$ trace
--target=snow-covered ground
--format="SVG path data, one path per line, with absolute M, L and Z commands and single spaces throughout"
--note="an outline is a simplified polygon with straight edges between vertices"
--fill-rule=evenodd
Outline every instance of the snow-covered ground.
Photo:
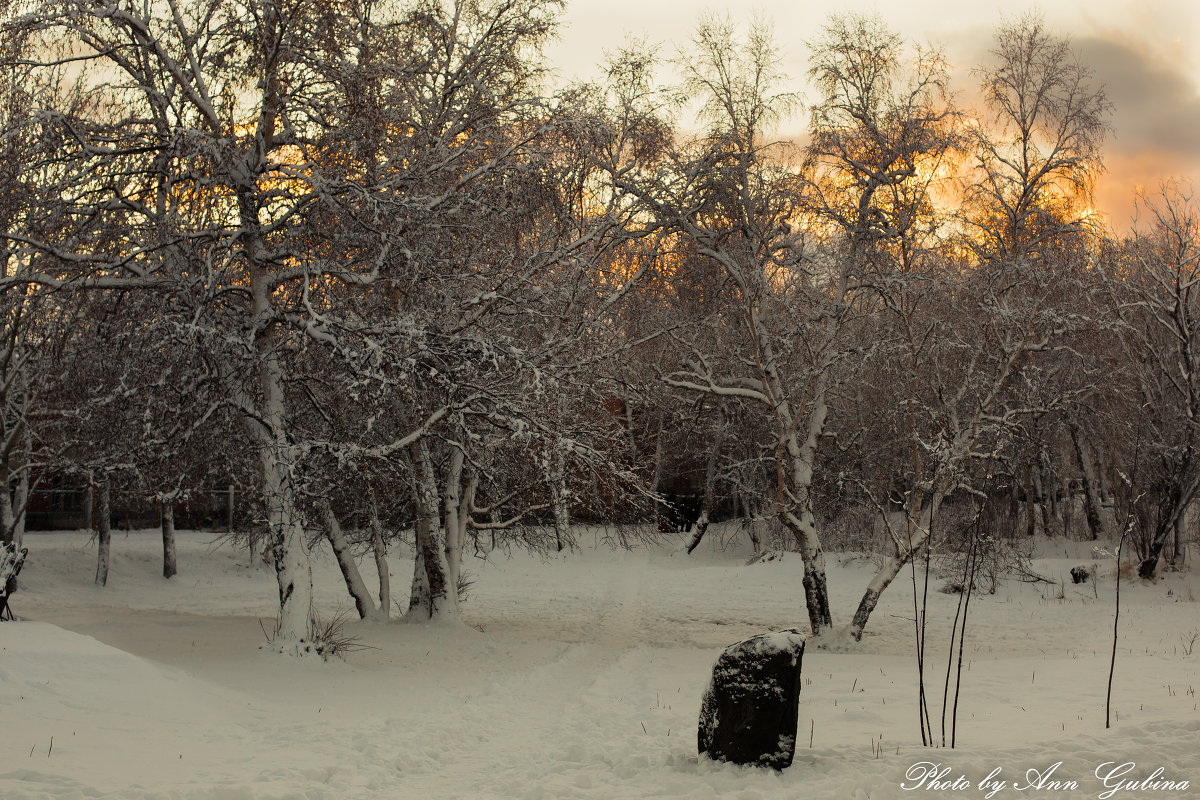
M 1006 785 L 993 796 L 1200 798 L 1200 713 L 1195 692 L 1200 671 L 1200 577 L 1174 573 L 1158 583 L 1124 582 L 1112 730 L 1103 727 L 1114 590 L 1112 561 L 1102 562 L 1099 586 L 1050 586 L 1010 582 L 972 599 L 955 750 L 920 747 L 910 578 L 887 591 L 862 644 L 851 653 L 806 652 L 796 763 L 782 773 L 709 762 L 696 756 L 696 721 L 712 661 L 723 646 L 752 634 L 805 624 L 799 557 L 747 566 L 739 543 L 715 537 L 691 558 L 678 553 L 679 541 L 627 552 L 598 545 L 551 559 L 516 552 L 468 562 L 474 581 L 461 626 L 351 623 L 345 628 L 366 647 L 340 661 L 292 660 L 257 650 L 274 606 L 274 574 L 205 533 L 180 533 L 178 578 L 162 580 L 157 532 L 115 533 L 109 587 L 92 586 L 95 550 L 86 533 L 29 533 L 30 557 L 12 607 L 25 621 L 0 624 L 0 798 L 499 798 L 895 798 L 926 794 L 912 765 L 933 761 L 972 787 L 932 792 L 941 797 L 986 797 L 976 784 L 995 768 Z M 939 727 L 947 637 L 957 597 L 931 592 L 928 680 L 935 729 Z M 830 580 L 835 616 L 845 622 L 873 568 L 869 560 L 831 557 Z M 351 607 L 330 553 L 317 552 L 314 567 L 318 603 L 324 616 Z M 1085 544 L 1041 541 L 1035 568 L 1060 579 L 1076 564 L 1096 561 Z M 1105 793 L 1118 781 L 1146 778 L 1162 767 L 1161 779 L 1190 782 L 1188 788 Z M 1106 787 L 1094 774 L 1104 762 L 1137 764 Z M 409 561 L 393 558 L 393 586 L 407 587 Z M 1016 790 L 1048 769 L 1058 763 L 1041 790 Z M 1074 790 L 1048 783 L 1073 780 Z

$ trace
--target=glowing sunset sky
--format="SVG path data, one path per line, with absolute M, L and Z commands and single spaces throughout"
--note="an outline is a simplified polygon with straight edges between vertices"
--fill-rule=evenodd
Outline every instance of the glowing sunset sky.
M 953 86 L 962 106 L 974 106 L 977 82 L 969 70 L 987 59 L 994 25 L 1029 11 L 1041 12 L 1051 33 L 1067 35 L 1083 60 L 1091 66 L 1114 106 L 1113 135 L 1105 144 L 1106 173 L 1097 185 L 1097 205 L 1118 229 L 1127 229 L 1133 211 L 1132 192 L 1139 184 L 1152 191 L 1161 179 L 1171 176 L 1200 178 L 1200 3 L 1186 0 L 1072 0 L 1045 5 L 988 4 L 961 0 L 909 0 L 905 2 L 832 2 L 828 0 L 760 0 L 752 5 L 725 1 L 700 3 L 683 0 L 568 0 L 560 39 L 547 52 L 563 79 L 592 78 L 605 50 L 616 50 L 630 35 L 663 44 L 662 54 L 673 54 L 676 44 L 688 42 L 701 12 L 729 13 L 736 22 L 746 22 L 755 14 L 773 22 L 777 40 L 783 52 L 785 72 L 793 76 L 793 88 L 808 98 L 806 41 L 815 39 L 830 12 L 877 13 L 887 25 L 911 41 L 939 43 L 954 66 Z M 805 116 L 795 116 L 787 128 L 802 131 Z

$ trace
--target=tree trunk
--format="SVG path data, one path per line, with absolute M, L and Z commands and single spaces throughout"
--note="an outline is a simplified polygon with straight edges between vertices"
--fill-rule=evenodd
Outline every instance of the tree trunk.
M 1035 502 L 1032 508 L 1035 515 L 1035 521 L 1033 525 L 1033 534 L 1037 533 L 1037 520 L 1041 520 L 1041 531 L 1044 536 L 1050 536 L 1050 528 L 1048 523 L 1045 499 L 1045 488 L 1040 467 L 1035 465 L 1032 469 L 1032 484 Z
M 819 636 L 824 629 L 832 627 L 824 555 L 816 532 L 815 519 L 810 509 L 802 509 L 798 516 L 787 510 L 781 513 L 783 523 L 793 534 L 800 546 L 804 568 L 803 587 L 805 592 L 806 604 L 813 636 Z
M 1177 568 L 1183 568 L 1187 561 L 1187 548 L 1185 537 L 1186 520 L 1188 513 L 1188 509 L 1184 508 L 1177 517 L 1174 524 L 1173 559 L 1173 565 Z
M 18 552 L 22 547 L 30 485 L 29 459 L 32 448 L 32 435 L 28 426 L 22 419 L 8 435 L 14 439 L 12 445 L 5 444 L 6 451 L 0 459 L 0 542 L 12 543 Z M 27 398 L 23 401 L 26 406 L 23 413 L 28 414 Z M 18 439 L 21 445 L 14 444 Z
M 23 545 L 23 538 L 27 519 L 26 514 L 30 493 L 30 472 L 28 460 L 32 445 L 30 430 L 26 427 L 24 437 L 25 464 L 21 470 L 18 478 L 14 496 L 15 518 L 13 523 L 11 540 L 19 551 Z
M 442 519 L 445 533 L 445 551 L 447 591 L 457 599 L 457 591 L 461 576 L 461 565 L 464 539 L 468 510 L 462 506 L 466 494 L 464 482 L 466 476 L 465 455 L 461 449 L 455 448 L 447 467 L 445 479 L 445 505 Z
M 99 488 L 98 507 L 96 518 L 96 528 L 98 543 L 97 568 L 95 578 L 95 585 L 106 586 L 110 563 L 111 533 L 110 480 L 105 475 Z
M 567 477 L 562 442 L 556 442 L 552 458 L 552 469 L 550 479 L 551 498 L 557 551 L 561 552 L 564 548 L 573 544 L 569 515 L 570 495 L 567 483 Z
M 420 512 L 418 503 L 414 500 L 414 548 L 413 571 L 408 608 L 405 617 L 406 622 L 431 617 L 429 579 L 426 572 L 425 543 L 430 534 L 427 529 L 429 524 L 428 517 Z
M 1025 467 L 1026 513 L 1026 518 L 1027 536 L 1032 537 L 1036 534 L 1036 514 L 1035 491 L 1032 475 L 1032 469 L 1028 464 Z
M 915 518 L 910 514 L 906 529 L 907 547 L 906 552 L 897 547 L 897 552 L 880 567 L 866 588 L 847 631 L 848 635 L 855 641 L 861 641 L 864 629 L 882 594 L 896 578 L 903 567 L 911 560 L 914 553 L 925 544 L 929 536 L 929 532 L 936 515 L 939 502 L 934 499 L 929 506 L 918 511 Z
M 441 520 L 437 480 L 426 444 L 422 441 L 411 446 L 410 460 L 414 468 L 416 519 L 416 550 L 413 589 L 410 599 L 408 618 L 416 621 L 427 619 L 456 618 L 458 614 L 457 587 L 450 584 L 450 566 L 447 561 L 446 532 Z
M 330 543 L 349 593 L 354 601 L 360 619 L 374 618 L 379 616 L 379 610 L 371 600 L 369 590 L 363 580 L 343 531 L 328 502 L 324 502 L 321 510 L 326 537 Z
M 280 325 L 273 272 L 277 264 L 265 239 L 259 212 L 269 203 L 258 177 L 266 172 L 268 147 L 273 138 L 281 97 L 278 68 L 274 62 L 263 70 L 258 82 L 262 111 L 257 122 L 257 147 L 251 149 L 237 170 L 232 188 L 241 228 L 237 237 L 249 268 L 249 289 L 252 305 L 251 327 L 259 399 L 247 402 L 246 420 L 259 450 L 262 501 L 269 531 L 279 597 L 279 616 L 273 644 L 282 652 L 298 656 L 311 651 L 313 586 L 311 564 L 305 540 L 304 521 L 297 502 L 294 470 L 299 459 L 289 440 L 290 422 L 281 354 L 286 346 Z M 280 7 L 276 4 L 265 4 L 262 29 L 268 45 L 280 35 Z
M 1156 531 L 1155 537 L 1150 546 L 1147 557 L 1140 562 L 1138 572 L 1140 578 L 1152 580 L 1157 576 L 1158 564 L 1161 558 L 1166 538 L 1165 532 L 1161 535 Z
M 742 498 L 742 502 L 743 512 L 745 516 L 745 523 L 747 527 L 747 534 L 751 542 L 753 555 L 757 555 L 762 552 L 762 543 L 760 533 L 761 516 L 760 510 L 756 505 L 752 508 L 749 499 Z
M 824 554 L 817 531 L 811 500 L 812 474 L 819 438 L 824 428 L 827 412 L 822 389 L 818 394 L 808 424 L 807 436 L 802 447 L 794 435 L 788 435 L 782 444 L 790 464 L 778 466 L 781 482 L 790 477 L 790 486 L 780 485 L 779 504 L 781 521 L 793 534 L 799 544 L 804 567 L 803 587 L 813 636 L 819 636 L 822 630 L 832 627 Z M 794 499 L 791 504 L 782 502 L 789 493 Z
M 235 486 L 231 483 L 227 489 L 226 529 L 228 533 L 233 534 L 235 501 Z M 251 536 L 251 559 L 253 562 L 253 539 Z
M 1187 486 L 1174 488 L 1161 511 L 1161 516 L 1156 528 L 1147 556 L 1139 564 L 1139 578 L 1152 579 L 1156 577 L 1159 563 L 1167 541 L 1172 535 L 1176 535 L 1176 525 L 1180 522 L 1187 507 L 1195 496 L 1196 482 Z
M 177 565 L 174 514 L 174 504 L 171 500 L 161 503 L 161 528 L 163 544 L 163 577 L 169 579 L 178 573 Z
M 390 618 L 391 603 L 390 580 L 390 575 L 387 557 L 386 543 L 383 534 L 382 525 L 373 506 L 370 521 L 374 557 L 378 575 L 379 591 L 378 599 L 381 616 L 385 618 Z
M 19 545 L 15 537 L 16 522 L 9 482 L 6 475 L 0 474 L 0 545 L 11 543 Z M 0 473 L 7 473 L 6 469 L 0 468 Z
M 718 464 L 720 459 L 720 452 L 722 447 L 725 427 L 721 425 L 716 434 L 707 460 L 704 486 L 700 513 L 693 527 L 692 539 L 687 549 L 689 556 L 696 549 L 702 540 L 709 526 Z
M 302 653 L 302 648 L 292 646 L 310 640 L 312 613 L 312 582 L 311 565 L 304 537 L 303 521 L 295 502 L 294 492 L 287 466 L 276 455 L 277 447 L 266 447 L 262 455 L 266 484 L 263 500 L 266 508 L 280 603 L 279 619 L 274 641 L 286 652 L 297 654 Z
M 1108 540 L 1108 532 L 1104 529 L 1103 506 L 1093 464 L 1087 445 L 1078 426 L 1073 423 L 1069 429 L 1079 465 L 1085 504 L 1085 517 L 1093 540 L 1101 539 Z
M 257 415 L 247 415 L 246 421 L 258 445 L 262 485 L 262 501 L 266 515 L 279 595 L 279 616 L 273 642 L 283 652 L 299 656 L 308 650 L 303 645 L 311 640 L 312 602 L 313 595 L 311 564 L 305 540 L 303 519 L 296 502 L 293 470 L 294 460 L 287 433 L 289 424 L 280 353 L 281 345 L 279 331 L 272 319 L 274 312 L 267 273 L 256 266 L 250 279 L 256 319 L 260 321 L 254 341 L 258 361 L 257 376 L 262 399 Z M 257 214 L 242 208 L 243 224 L 250 229 L 257 229 Z M 257 238 L 248 237 L 247 254 L 253 264 L 258 250 Z
M 658 418 L 658 425 L 655 438 L 653 472 L 649 489 L 651 495 L 657 497 L 661 485 L 664 469 L 664 422 L 663 415 L 660 411 Z M 661 523 L 662 505 L 660 500 L 654 499 L 654 522 L 656 526 Z

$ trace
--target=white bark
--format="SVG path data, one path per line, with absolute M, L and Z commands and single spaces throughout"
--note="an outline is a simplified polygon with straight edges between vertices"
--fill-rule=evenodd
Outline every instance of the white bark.
M 262 246 L 257 218 L 253 210 L 257 189 L 252 185 L 239 187 L 241 216 L 244 229 L 256 232 L 246 237 L 245 250 L 253 269 L 250 284 L 254 315 L 258 327 L 254 339 L 261 404 L 257 417 L 246 420 L 258 443 L 263 497 L 271 540 L 279 597 L 279 615 L 274 643 L 283 652 L 299 655 L 307 650 L 301 644 L 311 641 L 312 599 L 311 565 L 304 537 L 304 525 L 296 503 L 293 469 L 293 455 L 287 439 L 288 419 L 280 354 L 281 338 L 277 324 L 271 321 L 275 315 L 272 300 L 272 279 L 264 266 L 257 263 Z
M 371 601 L 370 593 L 362 577 L 340 524 L 328 503 L 321 509 L 326 536 L 331 546 L 348 590 L 354 602 L 360 619 L 386 618 L 387 607 L 379 608 Z
M 380 615 L 385 618 L 390 618 L 391 601 L 390 577 L 385 538 L 384 540 L 382 525 L 373 507 L 370 522 L 373 551 L 378 577 L 379 592 L 378 596 Z
M 414 490 L 416 517 L 416 547 L 413 588 L 406 619 L 413 621 L 453 619 L 458 617 L 457 585 L 450 584 L 450 566 L 447 559 L 446 532 L 440 516 L 439 491 L 435 472 L 426 443 L 422 440 L 410 448 L 410 463 L 414 468 Z
M 816 525 L 811 496 L 814 465 L 819 438 L 824 429 L 827 416 L 827 409 L 822 386 L 809 419 L 808 434 L 803 448 L 797 448 L 794 437 L 788 444 L 793 470 L 792 490 L 798 495 L 799 515 L 798 524 L 792 526 L 793 533 L 798 533 L 805 573 L 803 581 L 814 636 L 819 635 L 822 627 L 833 626 L 828 596 L 825 560 Z M 823 384 L 825 379 L 823 374 L 819 382 Z
M 461 575 L 461 564 L 464 534 L 466 523 L 466 510 L 462 508 L 463 492 L 462 482 L 465 462 L 465 455 L 461 449 L 454 448 L 447 469 L 444 483 L 445 489 L 443 522 L 445 531 L 445 554 L 447 569 L 448 592 L 457 596 L 457 589 Z
M 1094 467 L 1094 461 L 1082 432 L 1077 425 L 1070 425 L 1070 432 L 1080 470 L 1082 487 L 1084 492 L 1085 516 L 1093 539 L 1109 540 L 1110 531 L 1106 526 L 1104 509 Z
M 850 624 L 845 631 L 852 641 L 860 641 L 865 627 L 882 594 L 891 584 L 917 551 L 928 541 L 941 501 L 936 494 L 926 506 L 921 495 L 913 498 L 914 505 L 906 515 L 906 527 L 904 540 L 898 540 L 894 534 L 893 539 L 896 549 L 894 555 L 882 564 L 867 586 Z
M 304 528 L 295 501 L 294 492 L 288 468 L 281 460 L 278 447 L 268 445 L 260 447 L 260 458 L 264 479 L 263 501 L 266 508 L 279 597 L 279 617 L 273 642 L 285 653 L 299 654 L 304 651 L 300 644 L 311 640 L 312 584 L 311 565 L 304 538 Z
M 725 432 L 723 421 L 714 435 L 714 440 L 709 450 L 709 454 L 706 465 L 705 478 L 700 512 L 692 527 L 692 538 L 687 548 L 687 554 L 691 554 L 701 542 L 709 526 L 718 465 Z

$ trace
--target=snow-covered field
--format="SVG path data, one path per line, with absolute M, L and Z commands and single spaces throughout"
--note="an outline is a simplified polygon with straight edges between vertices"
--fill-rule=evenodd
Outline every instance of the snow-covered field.
M 972 599 L 956 750 L 920 747 L 910 580 L 887 591 L 861 645 L 851 653 L 806 652 L 796 763 L 782 773 L 709 762 L 696 756 L 696 719 L 711 663 L 722 647 L 754 633 L 805 624 L 799 557 L 748 566 L 738 544 L 715 537 L 691 558 L 678 553 L 679 541 L 629 552 L 597 546 L 550 559 L 516 552 L 468 562 L 475 580 L 461 626 L 351 623 L 346 629 L 368 647 L 331 663 L 292 660 L 259 651 L 274 605 L 274 574 L 204 533 L 180 533 L 178 578 L 162 580 L 157 532 L 115 533 L 109 587 L 92 586 L 95 551 L 86 533 L 29 533 L 30 558 L 12 607 L 25 621 L 0 625 L 0 798 L 584 798 L 809 798 L 986 797 L 977 783 L 996 768 L 1005 785 L 994 797 L 1200 798 L 1200 713 L 1195 695 L 1200 669 L 1200 577 L 1176 573 L 1155 584 L 1124 582 L 1112 730 L 1103 727 L 1114 592 L 1112 561 L 1102 562 L 1100 586 L 1037 586 L 1011 582 Z M 957 597 L 931 592 L 928 682 L 935 728 L 939 726 L 947 638 Z M 868 560 L 831 557 L 830 582 L 835 615 L 844 622 L 872 571 Z M 330 553 L 317 552 L 314 568 L 318 602 L 324 616 L 351 607 Z M 1085 544 L 1042 541 L 1035 568 L 1056 578 L 1094 558 Z M 971 787 L 932 792 L 909 770 L 923 760 L 951 768 L 944 781 L 963 776 Z M 1162 767 L 1161 779 L 1189 782 L 1188 788 L 1107 792 L 1118 782 L 1148 777 Z M 1094 773 L 1105 762 L 1137 764 L 1106 787 Z M 393 586 L 407 587 L 409 561 L 393 557 Z M 1058 763 L 1040 789 L 1017 791 L 1047 769 Z

